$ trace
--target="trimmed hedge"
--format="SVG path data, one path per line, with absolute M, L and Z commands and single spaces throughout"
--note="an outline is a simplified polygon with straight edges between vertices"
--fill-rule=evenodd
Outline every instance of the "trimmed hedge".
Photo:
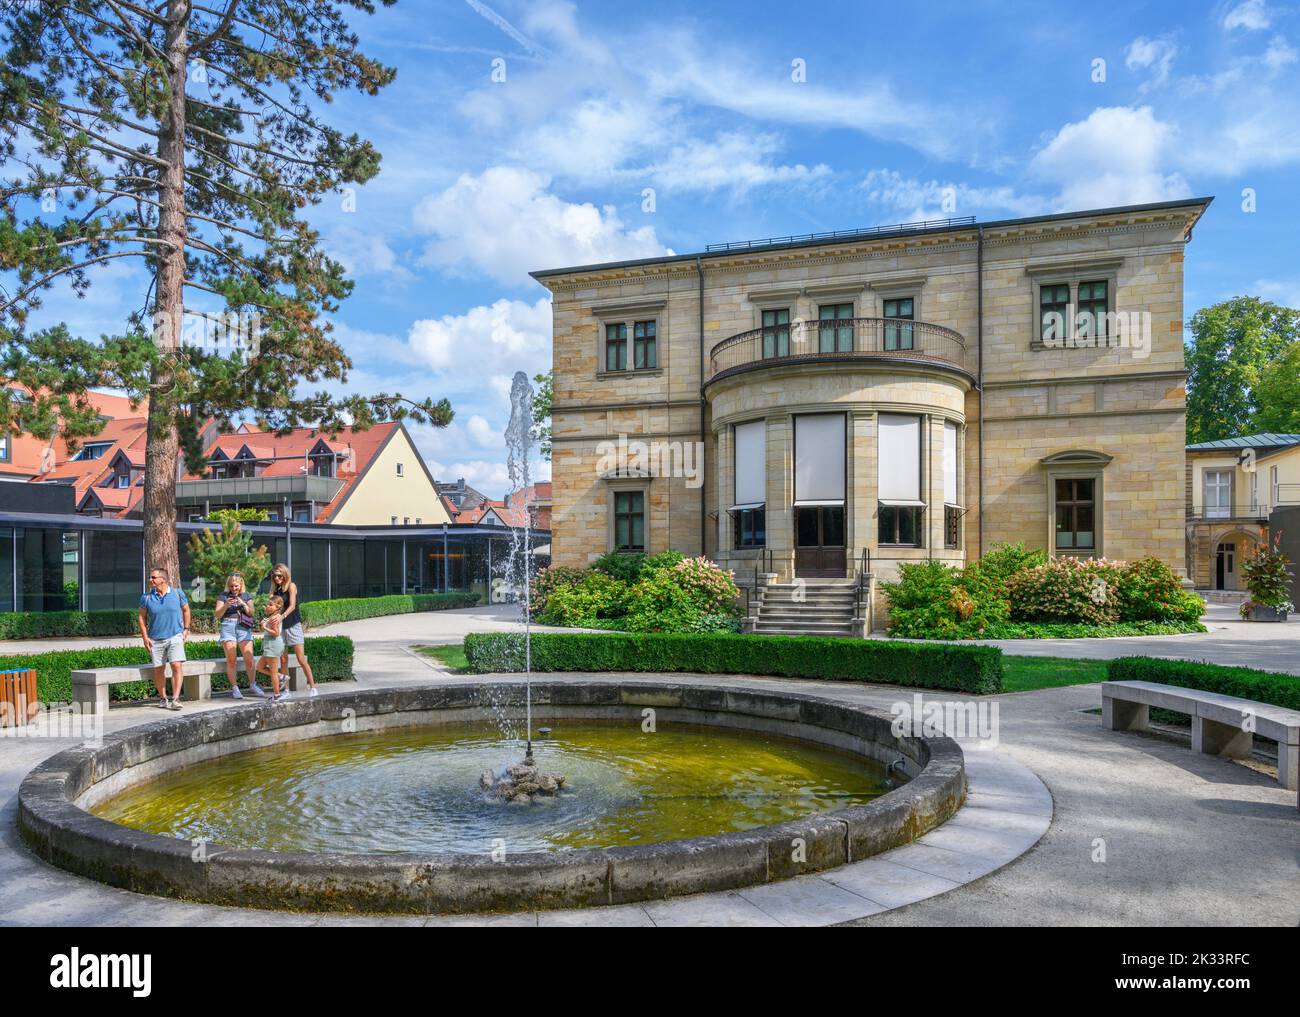
M 598 671 L 734 673 L 831 680 L 849 680 L 986 694 L 1003 691 L 1002 653 L 992 646 L 928 645 L 905 642 L 802 636 L 712 634 L 534 633 L 531 638 L 534 671 Z M 480 633 L 467 635 L 463 647 L 472 670 L 480 672 L 524 670 L 524 640 L 516 633 Z
M 43 638 L 138 635 L 137 608 L 105 611 L 9 612 L 0 613 L 0 640 Z M 301 612 L 307 629 L 333 623 L 396 614 L 459 608 L 477 605 L 480 599 L 478 593 L 444 593 L 314 601 L 302 605 Z M 216 634 L 217 624 L 211 607 L 191 604 L 192 632 Z
M 141 645 L 127 647 L 105 647 L 0 657 L 0 669 L 36 669 L 38 696 L 42 702 L 66 702 L 72 699 L 71 671 L 106 667 L 150 663 L 150 653 Z M 317 682 L 353 680 L 353 644 L 350 638 L 341 636 L 316 636 L 305 639 L 305 649 Z M 217 642 L 193 640 L 187 643 L 186 654 L 191 659 L 220 658 L 222 663 L 214 666 L 213 690 L 218 691 L 228 688 L 222 648 Z M 151 679 L 111 686 L 111 698 L 118 700 L 133 700 L 149 698 L 157 694 Z M 255 645 L 255 656 L 261 650 L 259 639 Z
M 1300 711 L 1300 676 L 1241 667 L 1225 666 L 1206 663 L 1139 657 L 1124 657 L 1108 661 L 1107 676 L 1110 681 L 1142 681 L 1165 684 L 1234 696 Z
M 448 592 L 428 594 L 392 595 L 376 597 L 326 600 L 303 603 L 301 608 L 304 624 L 310 628 L 341 622 L 390 615 L 461 608 L 475 606 L 481 598 L 480 594 L 472 592 Z

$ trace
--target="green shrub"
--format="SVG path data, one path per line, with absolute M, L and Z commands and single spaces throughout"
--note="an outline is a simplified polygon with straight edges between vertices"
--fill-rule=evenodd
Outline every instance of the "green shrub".
M 912 638 L 954 638 L 958 636 L 960 620 L 952 604 L 952 594 L 959 572 L 937 559 L 899 565 L 900 579 L 896 582 L 882 582 L 881 588 L 890 601 L 890 631 L 896 635 Z
M 603 571 L 593 568 L 585 572 L 576 584 L 557 587 L 547 598 L 546 607 L 538 619 L 545 624 L 572 627 L 587 627 L 595 620 L 619 618 L 626 613 L 627 585 Z
M 210 529 L 191 534 L 187 545 L 195 574 L 202 578 L 207 587 L 206 595 L 215 603 L 217 595 L 225 589 L 229 576 L 236 572 L 242 574 L 245 590 L 255 591 L 272 569 L 271 559 L 264 544 L 254 548 L 252 536 L 243 531 L 238 521 L 228 515 L 221 519 L 219 532 L 215 533 Z
M 1207 632 L 1207 627 L 1199 622 L 1169 622 L 1147 621 L 1122 622 L 1106 625 L 1075 623 L 1015 622 L 1010 621 L 990 626 L 980 637 L 986 639 L 1064 639 L 1167 635 Z
M 581 581 L 584 573 L 582 569 L 572 567 L 551 565 L 539 570 L 530 588 L 530 608 L 534 616 L 540 615 L 545 609 L 551 595 L 557 590 L 563 587 L 572 587 Z
M 645 554 L 611 551 L 606 553 L 593 562 L 590 568 L 601 572 L 629 586 L 638 581 L 646 558 Z
M 1117 590 L 1119 597 L 1119 620 L 1124 621 L 1150 621 L 1184 623 L 1198 622 L 1206 607 L 1202 598 L 1184 589 L 1180 580 L 1168 565 L 1154 557 L 1145 557 L 1122 567 L 1117 580 Z
M 476 592 L 446 592 L 444 593 L 393 595 L 364 598 L 346 598 L 303 603 L 301 610 L 304 625 L 309 629 L 335 623 L 391 615 L 462 608 L 476 605 L 482 597 Z
M 1107 664 L 1107 676 L 1110 681 L 1146 681 L 1229 695 L 1300 711 L 1300 676 L 1240 667 L 1223 666 L 1207 663 L 1139 657 L 1114 658 Z
M 540 672 L 582 671 L 750 674 L 830 680 L 844 680 L 989 694 L 1002 691 L 1002 658 L 999 649 L 984 646 L 930 645 L 891 641 L 805 637 L 661 633 L 534 633 L 531 640 L 533 670 Z M 463 645 L 471 668 L 479 672 L 524 670 L 524 641 L 515 633 L 468 634 Z
M 1007 583 L 1013 575 L 1047 563 L 1048 558 L 1047 552 L 1041 548 L 1027 549 L 1022 542 L 996 544 L 976 563 L 982 578 L 998 595 L 1005 596 Z
M 1117 590 L 1122 564 L 1100 559 L 1055 558 L 1047 563 L 1015 574 L 1008 581 L 1007 587 L 1012 619 L 1016 621 L 1072 623 L 1111 625 L 1119 621 L 1119 598 Z
M 38 697 L 44 702 L 67 702 L 72 698 L 71 671 L 150 663 L 150 654 L 142 645 L 117 647 L 107 647 L 18 655 L 0 658 L 0 670 L 33 668 L 37 673 Z M 317 682 L 351 680 L 353 676 L 353 645 L 351 639 L 341 636 L 315 636 L 306 638 L 304 645 Z M 221 663 L 213 666 L 213 690 L 229 688 L 224 669 L 224 653 L 217 642 L 195 640 L 187 643 L 186 654 L 189 659 L 220 659 Z M 156 694 L 152 680 L 111 686 L 111 697 L 116 700 L 132 700 L 148 698 Z M 255 654 L 261 650 L 259 639 L 255 645 Z
M 640 580 L 630 591 L 627 598 L 626 626 L 629 631 L 650 632 L 678 632 L 707 631 L 705 618 L 733 616 L 739 592 L 730 574 L 704 557 L 686 559 L 672 551 L 676 561 L 664 554 L 647 560 Z

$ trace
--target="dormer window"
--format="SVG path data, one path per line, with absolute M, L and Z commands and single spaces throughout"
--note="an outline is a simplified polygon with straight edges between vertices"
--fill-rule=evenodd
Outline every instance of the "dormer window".
M 112 442 L 106 442 L 102 443 L 87 443 L 82 448 L 73 458 L 74 461 L 87 461 L 96 460 L 102 457 L 112 446 Z
M 130 474 L 118 474 L 116 477 L 116 487 L 119 489 L 126 489 L 130 487 Z

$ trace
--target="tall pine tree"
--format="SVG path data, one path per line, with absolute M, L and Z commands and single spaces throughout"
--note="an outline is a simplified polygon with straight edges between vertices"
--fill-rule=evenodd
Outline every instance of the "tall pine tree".
M 313 424 L 324 431 L 406 417 L 444 427 L 453 417 L 448 401 L 304 391 L 305 383 L 345 382 L 352 364 L 324 319 L 353 288 L 339 264 L 327 256 L 304 214 L 311 206 L 373 178 L 381 156 L 368 141 L 330 125 L 315 112 L 345 89 L 375 95 L 396 73 L 360 52 L 347 16 L 375 11 L 369 0 L 164 0 L 52 0 L 10 5 L 1 24 L 0 116 L 0 283 L 0 374 L 32 391 L 32 400 L 0 399 L 0 429 L 72 439 L 94 433 L 100 422 L 85 396 L 89 388 L 114 387 L 149 405 L 144 510 L 146 560 L 179 580 L 175 494 L 178 453 L 193 472 L 205 469 L 199 431 L 209 419 L 228 431 L 245 412 L 275 430 Z M 123 259 L 145 265 L 138 309 L 115 335 L 87 340 L 61 326 L 31 331 L 28 317 L 52 284 L 67 284 L 79 296 L 91 287 L 93 274 Z

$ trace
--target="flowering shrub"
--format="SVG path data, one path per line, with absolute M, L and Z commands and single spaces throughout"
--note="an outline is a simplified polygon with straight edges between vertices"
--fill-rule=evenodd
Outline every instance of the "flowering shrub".
M 1015 574 L 1007 582 L 1012 620 L 1035 622 L 1079 622 L 1095 625 L 1116 624 L 1120 614 L 1119 580 L 1124 564 L 1104 559 L 1055 558 L 1047 563 Z
M 1251 600 L 1242 605 L 1241 613 L 1243 618 L 1249 617 L 1250 610 L 1257 606 L 1287 612 L 1294 610 L 1288 589 L 1291 576 L 1290 559 L 1282 552 L 1280 544 L 1282 534 L 1280 530 L 1275 534 L 1273 545 L 1264 544 L 1242 565 L 1242 573 L 1251 594 Z
M 583 578 L 583 570 L 564 566 L 548 566 L 538 571 L 529 591 L 531 610 L 534 616 L 540 615 L 545 609 L 551 595 L 559 588 L 576 586 Z
M 1118 582 L 1120 620 L 1125 622 L 1134 621 L 1147 621 L 1196 623 L 1204 612 L 1205 603 L 1202 598 L 1184 589 L 1176 574 L 1167 564 L 1153 557 L 1145 557 L 1129 564 L 1121 571 Z
M 730 572 L 725 572 L 706 557 L 677 560 L 674 564 L 651 568 L 648 559 L 641 579 L 629 592 L 626 626 L 630 632 L 713 631 L 717 616 L 734 617 L 734 603 L 739 594 Z

